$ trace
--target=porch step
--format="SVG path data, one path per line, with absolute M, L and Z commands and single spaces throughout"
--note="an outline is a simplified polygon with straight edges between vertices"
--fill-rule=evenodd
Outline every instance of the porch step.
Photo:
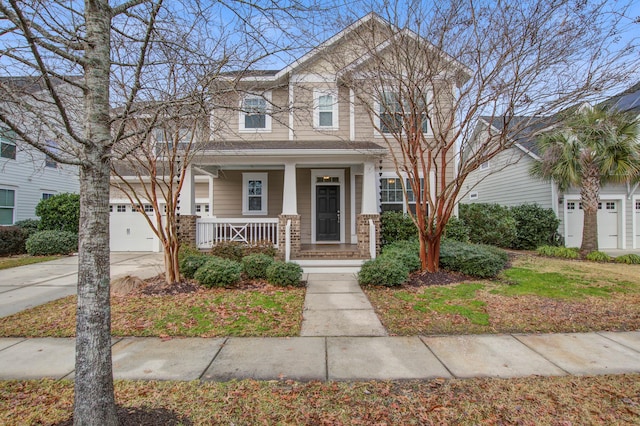
M 358 251 L 344 250 L 340 251 L 332 250 L 304 250 L 295 255 L 297 259 L 322 260 L 326 259 L 331 261 L 332 260 L 363 260 L 366 259 L 362 257 Z
M 291 259 L 291 261 L 299 264 L 303 269 L 303 273 L 358 273 L 362 264 L 366 259 Z

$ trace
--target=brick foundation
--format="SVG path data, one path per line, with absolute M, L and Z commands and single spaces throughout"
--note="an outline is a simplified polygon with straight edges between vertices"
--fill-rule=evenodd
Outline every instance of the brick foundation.
M 369 226 L 369 220 L 372 219 L 376 229 L 376 254 L 380 253 L 381 238 L 380 237 L 381 223 L 379 214 L 358 214 L 356 220 L 356 228 L 358 239 L 358 251 L 363 258 L 370 258 L 369 241 L 370 241 Z
M 285 259 L 286 242 L 286 229 L 287 221 L 291 219 L 291 231 L 290 236 L 291 240 L 291 257 L 295 257 L 299 254 L 301 246 L 301 232 L 300 215 L 279 215 L 278 232 L 279 243 L 278 250 L 278 257 L 281 259 Z
M 177 229 L 178 239 L 181 245 L 184 244 L 194 247 L 196 247 L 196 221 L 199 216 L 195 215 L 181 215 L 177 217 Z

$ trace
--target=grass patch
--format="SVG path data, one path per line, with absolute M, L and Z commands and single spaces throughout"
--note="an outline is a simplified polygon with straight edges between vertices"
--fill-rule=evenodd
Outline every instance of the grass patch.
M 112 335 L 117 336 L 176 336 L 199 337 L 238 336 L 294 336 L 299 334 L 304 300 L 304 288 L 288 288 L 276 290 L 246 290 L 204 289 L 195 293 L 164 296 L 112 297 Z M 75 335 L 76 296 L 71 296 L 0 319 L 0 337 L 18 336 L 39 337 L 71 337 Z
M 579 262 L 568 260 L 522 255 L 513 260 L 511 268 L 503 272 L 500 280 L 469 282 L 444 286 L 424 287 L 406 287 L 391 289 L 369 288 L 364 289 L 380 318 L 390 334 L 409 335 L 491 333 L 570 332 L 636 330 L 640 327 L 640 265 L 624 265 L 609 263 Z
M 53 256 L 40 256 L 18 255 L 19 256 L 0 257 L 0 270 L 7 269 L 15 267 L 22 266 L 55 260 L 64 257 L 59 255 Z
M 158 424 L 158 415 L 176 420 L 173 424 L 209 425 L 214 424 L 280 424 L 284 425 L 307 424 L 469 424 L 519 424 L 534 425 L 589 424 L 637 424 L 640 413 L 640 374 L 613 376 L 579 377 L 536 377 L 512 379 L 480 378 L 464 380 L 433 380 L 429 381 L 301 383 L 291 381 L 281 382 L 236 381 L 223 383 L 209 382 L 151 382 L 115 381 L 116 400 L 122 412 L 136 413 L 139 424 Z M 73 407 L 73 383 L 69 381 L 42 380 L 38 381 L 0 381 L 0 423 L 8 426 L 28 424 L 53 424 L 70 420 Z

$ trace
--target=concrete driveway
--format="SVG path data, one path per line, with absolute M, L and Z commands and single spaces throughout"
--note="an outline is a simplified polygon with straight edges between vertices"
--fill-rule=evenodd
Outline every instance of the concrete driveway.
M 77 271 L 78 259 L 76 255 L 61 259 L 30 265 L 0 270 L 0 317 L 4 317 L 41 304 L 76 293 L 77 287 Z M 130 275 L 146 278 L 162 273 L 163 257 L 162 253 L 135 252 L 111 252 L 111 278 Z

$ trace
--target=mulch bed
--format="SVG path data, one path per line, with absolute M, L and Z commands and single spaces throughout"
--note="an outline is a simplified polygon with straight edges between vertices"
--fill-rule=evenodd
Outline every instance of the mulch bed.
M 453 284 L 473 279 L 471 277 L 460 273 L 441 270 L 433 273 L 420 271 L 411 274 L 408 281 L 403 285 L 409 287 L 418 287 Z

